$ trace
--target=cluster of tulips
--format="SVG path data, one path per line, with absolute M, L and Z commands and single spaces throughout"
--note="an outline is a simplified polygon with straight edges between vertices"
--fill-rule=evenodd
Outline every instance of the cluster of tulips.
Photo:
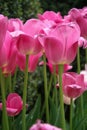
M 26 111 L 27 107 L 26 102 L 27 88 L 28 72 L 34 72 L 36 69 L 37 65 L 43 65 L 44 71 L 44 86 L 45 90 L 44 92 L 45 98 L 46 120 L 47 123 L 43 123 L 42 124 L 40 120 L 29 129 L 32 130 L 66 130 L 65 116 L 64 111 L 64 103 L 69 104 L 72 106 L 74 100 L 75 100 L 83 94 L 87 89 L 87 65 L 85 65 L 86 70 L 81 72 L 80 65 L 79 48 L 82 47 L 87 52 L 87 17 L 87 7 L 82 8 L 84 9 L 78 9 L 74 8 L 69 11 L 67 15 L 63 17 L 59 11 L 58 13 L 51 11 L 47 11 L 42 14 L 38 14 L 38 18 L 36 19 L 34 18 L 27 20 L 24 24 L 23 21 L 18 18 L 11 18 L 9 19 L 5 16 L 1 14 L 0 17 L 0 81 L 2 102 L 0 104 L 0 108 L 3 112 L 2 117 L 5 120 L 2 120 L 3 128 L 3 130 L 9 130 L 8 116 L 14 116 L 18 115 L 22 110 L 22 130 L 26 130 Z M 57 98 L 59 93 L 60 102 L 59 104 L 61 109 L 60 118 L 61 116 L 61 124 L 60 128 L 53 126 L 49 124 L 49 101 L 48 99 L 49 95 L 47 81 L 47 76 L 46 67 L 48 66 L 51 74 L 55 74 L 56 79 L 58 79 L 55 83 L 55 93 L 56 105 L 58 108 Z M 24 80 L 23 93 L 23 97 L 22 97 L 18 94 L 12 91 L 14 86 L 10 86 L 8 95 L 5 94 L 4 77 L 13 76 L 15 75 L 16 69 L 17 68 L 24 72 Z M 70 64 L 73 62 L 76 57 L 76 54 L 78 60 L 77 64 L 78 68 L 78 72 L 67 72 L 68 69 L 69 71 L 72 67 Z M 72 117 L 71 115 L 70 126 L 70 130 L 72 130 Z M 85 62 L 86 64 L 87 60 L 87 54 L 86 52 L 85 58 L 84 56 Z M 42 58 L 43 56 L 43 61 L 39 62 L 39 59 Z M 82 117 L 84 114 L 84 112 L 82 112 Z M 59 92 L 58 94 L 57 92 L 58 90 Z M 5 126 L 4 128 L 4 124 L 5 122 Z M 6 98 L 7 95 L 7 100 Z

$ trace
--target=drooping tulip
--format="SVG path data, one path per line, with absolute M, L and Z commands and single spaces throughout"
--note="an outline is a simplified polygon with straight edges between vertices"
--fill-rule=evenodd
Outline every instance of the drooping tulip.
M 70 98 L 76 98 L 80 96 L 85 90 L 84 76 L 82 74 L 78 74 L 73 72 L 66 72 L 68 73 L 64 73 L 62 77 L 63 91 L 65 96 L 66 96 Z
M 21 97 L 16 93 L 10 93 L 7 98 L 6 102 L 6 106 L 7 114 L 10 116 L 15 116 L 19 114 L 21 112 L 23 104 Z M 0 108 L 2 111 L 2 105 L 4 104 L 0 103 Z

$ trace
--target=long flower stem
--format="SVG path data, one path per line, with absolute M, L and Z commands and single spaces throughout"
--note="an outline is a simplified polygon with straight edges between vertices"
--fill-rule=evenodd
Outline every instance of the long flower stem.
M 9 92 L 11 93 L 12 92 L 12 88 L 11 77 L 11 72 L 8 77 L 9 83 Z
M 0 76 L 1 88 L 2 98 L 2 102 L 3 106 L 2 104 L 3 116 L 3 121 L 2 119 L 3 123 L 3 129 L 8 130 L 9 130 L 8 116 L 7 115 L 6 106 L 5 93 L 4 79 L 1 68 L 0 71 Z
M 85 62 L 87 65 L 87 47 L 85 50 Z
M 27 87 L 28 73 L 28 61 L 29 55 L 26 55 L 26 65 L 24 75 L 24 82 L 23 95 L 23 105 L 22 118 L 22 130 L 26 130 L 26 99 L 27 91 Z
M 72 130 L 72 122 L 73 110 L 73 99 L 71 97 L 70 108 L 70 130 Z
M 81 69 L 80 62 L 80 51 L 79 47 L 78 47 L 77 60 L 77 71 L 79 74 Z
M 78 46 L 77 60 L 77 71 L 79 75 L 81 70 L 80 61 L 80 50 Z M 84 113 L 83 104 L 83 95 L 81 95 L 79 99 L 80 99 L 80 107 L 81 117 L 84 117 Z M 84 126 L 83 125 L 83 130 L 84 130 Z
M 60 108 L 61 112 L 61 117 L 60 115 L 61 119 L 61 126 L 63 130 L 66 130 L 65 122 L 65 118 L 64 107 L 63 96 L 62 83 L 62 77 L 63 69 L 63 65 L 59 64 L 58 66 L 59 74 L 59 87 L 60 101 L 60 106 L 61 110 Z
M 48 94 L 47 83 L 47 79 L 46 66 L 46 59 L 44 54 L 43 56 L 44 64 L 43 68 L 44 66 L 43 70 L 44 68 L 44 87 L 45 97 L 45 101 L 46 113 L 46 121 L 49 122 L 49 112 L 48 99 Z
M 54 93 L 53 97 L 55 101 L 56 107 L 58 106 L 58 101 L 57 94 L 56 81 L 56 66 L 52 66 L 54 67 L 54 75 L 53 73 L 54 79 L 54 89 L 53 93 L 54 91 L 53 95 Z
M 14 93 L 14 87 L 15 89 L 14 85 L 15 86 L 17 73 L 18 69 L 18 67 L 16 67 L 16 69 L 13 80 L 13 85 L 12 83 L 13 89 L 12 88 L 13 91 Z

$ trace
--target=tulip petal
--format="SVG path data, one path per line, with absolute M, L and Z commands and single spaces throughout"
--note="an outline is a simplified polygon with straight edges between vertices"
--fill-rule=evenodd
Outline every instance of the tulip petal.
M 64 95 L 69 96 L 67 97 L 74 98 L 78 97 L 82 94 L 82 90 L 81 86 L 74 84 L 70 85 L 65 86 L 65 88 Z
M 53 64 L 58 64 L 62 59 L 63 50 L 63 46 L 61 42 L 60 41 L 53 37 L 46 37 L 44 44 L 45 52 L 49 62 L 51 62 Z
M 7 98 L 7 102 L 5 103 L 7 103 L 7 107 L 10 108 L 18 109 L 18 110 L 22 109 L 22 103 L 23 105 L 21 97 L 17 94 L 16 93 L 12 93 L 10 94 L 9 94 Z
M 17 48 L 20 52 L 21 53 L 27 55 L 28 54 L 32 54 L 34 49 L 35 43 L 34 39 L 31 37 L 25 34 L 20 34 L 17 41 L 16 46 L 17 44 Z

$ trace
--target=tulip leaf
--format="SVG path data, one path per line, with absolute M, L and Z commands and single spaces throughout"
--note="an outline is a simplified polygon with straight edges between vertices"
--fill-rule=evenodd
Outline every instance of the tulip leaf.
M 30 113 L 28 114 L 26 118 L 27 130 L 29 130 L 29 129 L 36 121 L 36 120 L 40 118 L 40 114 L 41 100 L 41 96 L 39 95 L 37 99 L 34 107 Z
M 60 107 L 56 107 L 56 106 L 52 99 L 50 98 L 49 102 L 50 104 L 50 122 L 52 125 L 59 126 L 60 122 L 59 124 L 60 121 L 59 120 L 60 118 L 59 117 Z

